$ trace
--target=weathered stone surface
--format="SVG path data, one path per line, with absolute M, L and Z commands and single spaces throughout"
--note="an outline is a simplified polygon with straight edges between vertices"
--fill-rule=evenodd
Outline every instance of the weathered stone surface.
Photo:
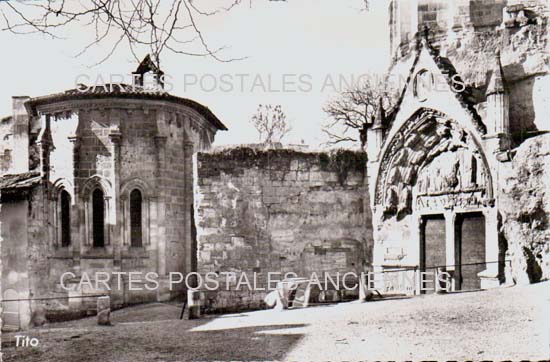
M 512 262 L 512 274 L 517 283 L 527 283 L 550 279 L 550 227 L 549 223 L 550 215 L 550 133 L 529 139 L 519 147 L 513 160 L 511 170 L 508 176 L 504 181 L 501 206 L 502 216 L 502 230 L 508 245 L 508 255 Z
M 188 319 L 196 319 L 200 318 L 200 309 L 201 303 L 200 292 L 195 290 L 188 290 L 187 293 L 187 305 L 188 311 L 187 315 Z
M 43 306 L 39 305 L 37 305 L 33 308 L 32 315 L 31 324 L 34 326 L 41 326 L 47 323 L 48 322 L 46 318 L 46 310 Z
M 340 151 L 333 154 L 302 152 L 287 149 L 271 150 L 256 150 L 245 146 L 229 150 L 197 154 L 195 161 L 196 182 L 195 187 L 195 213 L 196 217 L 198 272 L 204 274 L 210 272 L 222 273 L 226 272 L 247 273 L 251 285 L 253 272 L 257 274 L 256 287 L 268 289 L 267 280 L 269 271 L 281 274 L 272 276 L 270 287 L 275 288 L 274 279 L 282 279 L 285 273 L 293 272 L 300 276 L 310 276 L 314 271 L 321 279 L 324 275 L 360 271 L 369 260 L 372 244 L 370 210 L 365 173 L 365 157 L 362 152 Z M 227 291 L 223 283 L 220 290 L 206 298 L 206 307 L 221 310 L 257 308 L 263 306 L 267 291 L 250 292 L 244 286 L 238 292 L 233 284 Z
M 468 100 L 473 101 L 481 118 L 485 119 L 486 99 L 484 95 L 490 78 L 495 51 L 500 51 L 505 83 L 510 95 L 509 106 L 509 113 L 512 136 L 516 146 L 525 139 L 524 131 L 541 130 L 547 129 L 547 115 L 550 106 L 546 95 L 550 89 L 550 76 L 548 72 L 548 59 L 549 35 L 548 16 L 549 12 L 548 1 L 540 0 L 517 0 L 515 6 L 509 1 L 469 1 L 423 0 L 422 4 L 406 0 L 393 0 L 389 10 L 395 13 L 390 22 L 390 35 L 394 60 L 390 72 L 394 80 L 401 88 L 404 82 L 397 76 L 406 74 L 414 62 L 417 39 L 416 32 L 423 32 L 424 27 L 429 28 L 428 37 L 430 44 L 437 49 L 444 62 L 450 62 L 460 77 L 472 90 Z
M 111 325 L 110 318 L 111 311 L 110 304 L 110 297 L 106 296 L 102 297 L 99 297 L 97 301 L 97 319 L 98 325 L 104 325 L 106 326 Z

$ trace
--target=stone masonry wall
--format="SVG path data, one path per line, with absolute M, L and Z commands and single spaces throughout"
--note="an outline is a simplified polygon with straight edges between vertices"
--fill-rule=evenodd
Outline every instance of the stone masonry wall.
M 459 0 L 451 2 L 444 0 L 418 0 L 418 29 L 422 30 L 425 25 L 430 28 L 429 39 L 432 46 L 440 50 L 440 55 L 450 61 L 463 81 L 473 89 L 472 101 L 476 102 L 478 111 L 484 119 L 486 102 L 485 92 L 494 64 L 496 50 L 500 51 L 504 76 L 509 94 L 509 111 L 511 131 L 515 145 L 519 145 L 528 137 L 527 132 L 549 130 L 546 115 L 550 106 L 546 96 L 550 90 L 550 76 L 548 70 L 549 27 L 548 20 L 550 9 L 547 1 L 537 0 L 503 0 L 477 1 Z M 393 55 L 397 58 L 389 71 L 393 75 L 408 74 L 414 58 L 414 38 L 409 25 L 411 16 L 416 16 L 415 12 L 410 9 L 403 13 L 403 9 L 413 3 L 407 0 L 397 1 L 402 8 L 400 13 L 391 19 L 390 26 L 393 32 L 407 32 L 401 44 L 395 43 L 392 49 L 400 46 L 400 51 Z M 518 20 L 514 21 L 506 20 L 502 15 L 518 16 L 522 12 L 526 13 L 523 21 Z M 457 7 L 453 11 L 453 26 L 443 24 L 449 19 L 448 12 L 452 6 Z M 398 34 L 391 34 L 394 39 Z
M 27 268 L 28 260 L 26 251 L 28 247 L 28 235 L 27 230 L 28 224 L 26 216 L 28 212 L 29 204 L 27 200 L 17 200 L 19 201 L 3 202 L 0 215 L 1 225 L 0 231 L 2 240 L 1 258 L 2 260 L 2 278 L 0 282 L 2 286 L 2 300 L 27 299 L 30 297 L 29 292 L 29 279 L 33 276 Z M 2 326 L 3 330 L 7 330 L 11 327 L 18 327 L 20 324 L 25 325 L 29 324 L 31 312 L 30 313 L 29 303 L 5 302 L 3 304 L 4 311 L 8 314 L 3 314 L 4 323 Z M 8 313 L 19 311 L 19 317 Z
M 13 118 L 11 117 L 0 118 L 0 138 L 3 142 L 0 142 L 0 173 L 6 173 L 11 167 L 13 147 L 12 145 L 13 133 Z
M 503 187 L 501 193 L 502 230 L 508 245 L 508 254 L 507 259 L 512 259 L 512 271 L 514 279 L 519 283 L 535 282 L 550 279 L 550 145 L 550 133 L 529 139 L 519 147 L 511 165 L 511 170 L 503 181 Z
M 372 245 L 371 220 L 365 172 L 366 157 L 362 152 L 340 151 L 333 153 L 307 153 L 288 149 L 268 150 L 242 147 L 196 154 L 194 161 L 195 183 L 195 219 L 197 231 L 198 272 L 203 275 L 209 272 L 219 273 L 220 290 L 206 293 L 206 309 L 221 311 L 260 308 L 267 291 L 248 291 L 246 287 L 236 290 L 236 282 L 245 272 L 251 283 L 256 272 L 256 288 L 267 288 L 267 272 L 282 273 L 270 279 L 281 279 L 285 273 L 293 272 L 302 277 L 309 277 L 314 272 L 322 279 L 324 274 L 356 272 L 370 262 Z M 237 278 L 227 289 L 223 273 L 236 272 Z

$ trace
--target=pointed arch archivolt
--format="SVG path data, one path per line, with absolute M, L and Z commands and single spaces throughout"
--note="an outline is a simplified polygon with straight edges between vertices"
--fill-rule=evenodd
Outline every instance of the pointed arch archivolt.
M 382 152 L 375 186 L 374 203 L 377 210 L 381 208 L 386 216 L 411 213 L 417 201 L 421 202 L 424 196 L 467 193 L 475 195 L 477 202 L 490 203 L 493 198 L 492 180 L 488 163 L 478 139 L 469 130 L 439 111 L 422 107 L 406 121 L 388 142 Z

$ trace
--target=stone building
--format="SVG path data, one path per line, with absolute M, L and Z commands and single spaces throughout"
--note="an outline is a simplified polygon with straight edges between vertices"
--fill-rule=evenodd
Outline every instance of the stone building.
M 0 215 L 2 243 L 2 288 L 4 300 L 58 298 L 39 301 L 4 302 L 4 327 L 26 327 L 37 310 L 46 310 L 46 317 L 83 311 L 95 303 L 94 299 L 62 299 L 109 292 L 115 306 L 146 301 L 165 300 L 183 292 L 167 290 L 166 276 L 171 272 L 190 272 L 193 262 L 193 227 L 192 156 L 195 151 L 208 149 L 217 131 L 227 129 L 220 120 L 206 107 L 194 101 L 168 94 L 160 86 L 142 81 L 163 74 L 146 58 L 136 72 L 136 85 L 108 84 L 80 88 L 36 98 L 13 97 L 13 115 L 0 120 L 3 175 L 0 179 L 1 205 Z M 157 290 L 129 291 L 127 276 L 120 290 L 113 280 L 110 292 L 103 286 L 66 292 L 60 285 L 60 276 L 70 271 L 77 277 L 67 283 L 78 283 L 84 273 L 93 276 L 96 271 L 158 273 L 160 286 Z
M 540 138 L 544 132 L 550 130 L 550 78 L 548 70 L 548 3 L 544 1 L 393 0 L 390 4 L 390 27 L 392 63 L 389 73 L 390 81 L 397 80 L 399 93 L 394 107 L 385 111 L 382 106 L 367 131 L 368 173 L 373 212 L 373 227 L 374 239 L 373 264 L 375 272 L 399 268 L 434 272 L 436 266 L 450 273 L 455 290 L 495 287 L 520 275 L 518 259 L 526 256 L 513 253 L 513 243 L 519 243 L 518 238 L 508 239 L 504 227 L 514 213 L 514 201 L 506 197 L 507 179 L 518 170 L 512 160 L 529 138 Z M 550 261 L 547 240 L 531 258 L 548 270 Z M 539 192 L 543 206 L 545 189 L 541 188 Z M 512 265 L 504 260 L 513 259 Z
M 163 75 L 146 57 L 136 71 L 136 85 L 111 84 L 80 88 L 39 98 L 13 97 L 13 115 L 0 120 L 0 210 L 2 299 L 26 301 L 2 303 L 4 327 L 24 328 L 44 309 L 48 319 L 71 311 L 86 312 L 92 299 L 67 298 L 108 292 L 115 306 L 171 298 L 183 290 L 169 291 L 167 277 L 170 272 L 228 273 L 259 275 L 260 281 L 251 281 L 260 291 L 239 290 L 234 279 L 229 289 L 202 294 L 204 306 L 218 311 L 261 307 L 267 291 L 267 274 L 292 272 L 302 276 L 367 271 L 405 270 L 403 274 L 441 269 L 451 273 L 454 290 L 496 287 L 506 282 L 550 279 L 550 201 L 548 169 L 550 162 L 550 117 L 548 57 L 548 6 L 545 0 L 392 0 L 389 4 L 392 63 L 387 75 L 390 82 L 397 81 L 399 95 L 391 108 L 381 106 L 366 132 L 366 152 L 327 153 L 290 149 L 262 149 L 252 146 L 207 151 L 217 131 L 227 129 L 211 111 L 196 102 L 168 94 L 147 80 Z M 67 271 L 74 273 L 73 286 L 85 272 L 153 272 L 160 275 L 159 289 L 131 291 L 126 277 L 121 288 L 111 284 L 109 292 L 102 286 L 68 292 L 60 287 L 60 276 Z M 408 293 L 412 286 L 394 285 Z

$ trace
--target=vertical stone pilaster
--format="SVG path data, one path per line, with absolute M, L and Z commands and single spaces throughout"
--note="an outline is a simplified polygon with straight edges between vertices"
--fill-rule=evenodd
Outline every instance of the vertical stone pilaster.
M 488 289 L 500 286 L 499 264 L 494 262 L 499 260 L 499 246 L 498 223 L 498 215 L 496 207 L 491 207 L 486 209 L 484 213 L 486 225 L 485 227 L 486 233 L 485 237 L 486 241 L 485 248 L 487 265 L 485 270 L 479 274 L 481 281 L 481 289 Z
M 52 145 L 51 133 L 50 124 L 50 115 L 42 115 L 42 127 L 37 143 L 39 149 L 40 155 L 40 169 L 45 180 L 49 180 L 50 166 L 50 153 Z
M 445 271 L 450 273 L 452 276 L 455 271 L 457 262 L 456 257 L 456 224 L 457 214 L 451 210 L 447 210 L 444 214 L 445 219 L 446 241 L 445 245 L 446 249 L 446 265 L 448 266 Z M 455 290 L 456 281 L 456 277 L 453 277 L 452 280 L 451 290 Z
M 367 188 L 369 195 L 370 206 L 372 210 L 373 218 L 374 223 L 375 211 L 376 197 L 375 193 L 376 189 L 376 182 L 378 171 L 378 162 L 371 162 L 367 153 L 368 162 L 367 160 L 366 169 L 367 174 L 366 176 Z
M 69 137 L 72 149 L 70 151 L 72 155 L 73 169 L 73 196 L 71 208 L 71 243 L 70 247 L 72 250 L 74 274 L 79 275 L 80 271 L 81 241 L 80 224 L 84 223 L 80 216 L 79 207 L 77 202 L 79 193 L 79 185 L 76 181 L 78 176 L 79 153 L 81 142 L 80 137 L 73 135 Z
M 112 241 L 113 235 L 112 235 L 115 224 L 110 222 L 114 216 L 112 211 L 114 200 L 112 197 L 106 194 L 104 197 L 104 202 L 105 218 L 107 221 L 104 225 L 104 247 L 112 250 L 113 246 L 112 245 Z M 93 209 L 93 204 L 92 207 Z
M 451 271 L 455 270 L 454 264 L 456 264 L 455 259 L 455 244 L 455 227 L 456 215 L 453 211 L 447 210 L 444 213 L 445 221 L 446 243 L 445 241 L 446 253 L 446 259 L 447 271 Z
M 42 176 L 42 186 L 41 191 L 44 202 L 39 206 L 47 224 L 46 228 L 49 240 L 53 242 L 55 248 L 57 240 L 55 233 L 55 221 L 51 214 L 55 214 L 55 202 L 51 202 L 52 198 L 56 195 L 52 195 L 52 188 L 50 185 L 50 172 L 51 168 L 50 163 L 50 154 L 53 147 L 53 141 L 51 135 L 51 115 L 42 115 L 41 122 L 42 128 L 37 142 L 40 158 L 40 168 Z
M 192 229 L 192 220 L 191 213 L 193 209 L 193 204 L 194 200 L 193 195 L 193 155 L 194 147 L 192 142 L 185 141 L 183 146 L 184 150 L 184 197 L 185 211 L 184 209 L 185 221 L 184 230 L 185 236 L 184 241 L 185 243 L 184 248 L 185 252 L 184 267 L 185 273 L 196 271 L 196 252 L 195 248 L 196 244 L 196 240 L 193 240 Z
M 124 219 L 121 218 L 121 202 L 119 202 L 120 193 L 121 151 L 121 144 L 122 136 L 119 125 L 120 123 L 120 118 L 119 113 L 114 110 L 111 110 L 111 126 L 109 136 L 111 143 L 112 151 L 111 149 L 112 161 L 113 199 L 109 201 L 113 204 L 106 210 L 113 210 L 115 215 L 109 215 L 109 223 L 113 223 L 110 229 L 109 236 L 111 247 L 113 248 L 114 268 L 116 270 L 120 270 L 122 265 L 121 258 L 122 241 L 121 238 Z
M 24 105 L 26 101 L 30 99 L 30 98 L 26 96 L 20 97 L 12 97 L 13 120 L 13 160 L 10 169 L 10 173 L 21 173 L 29 171 L 29 117 Z
M 367 152 L 369 161 L 373 162 L 378 161 L 378 157 L 382 147 L 383 143 L 383 132 L 384 132 L 382 128 L 376 128 L 372 127 L 367 130 Z
M 155 145 L 157 150 L 157 172 L 156 174 L 157 184 L 159 191 L 159 196 L 157 204 L 156 202 L 157 232 L 157 250 L 158 270 L 158 274 L 162 276 L 166 275 L 166 251 L 167 247 L 165 219 L 165 211 L 164 198 L 165 192 L 164 187 L 165 185 L 163 173 L 166 167 L 166 145 L 167 137 L 161 134 L 154 136 Z

